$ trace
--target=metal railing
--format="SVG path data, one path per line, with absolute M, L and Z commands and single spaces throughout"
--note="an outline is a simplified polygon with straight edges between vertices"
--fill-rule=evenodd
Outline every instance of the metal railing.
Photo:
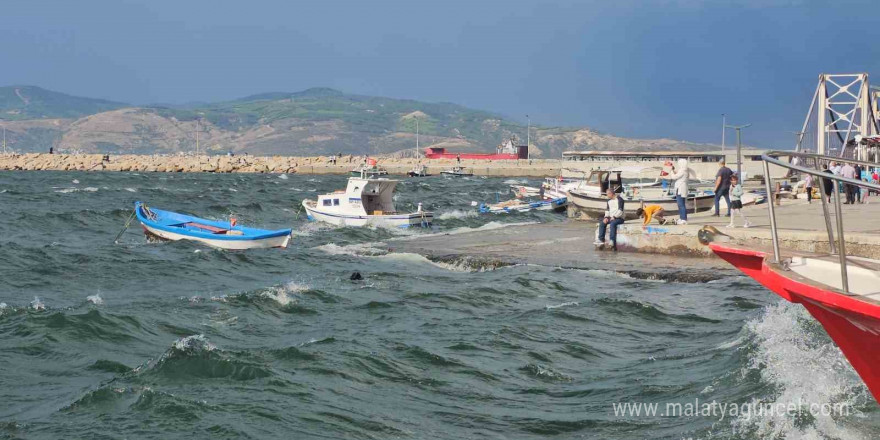
M 834 162 L 841 163 L 858 164 L 870 169 L 880 168 L 880 164 L 869 162 L 805 153 L 800 153 L 788 151 L 770 151 L 762 155 L 765 185 L 770 221 L 774 258 L 775 263 L 780 264 L 780 256 L 778 232 L 775 211 L 769 168 L 771 164 L 803 174 L 808 174 L 817 178 L 814 186 L 818 184 L 830 249 L 832 255 L 837 254 L 839 258 L 843 293 L 849 293 L 843 218 L 840 199 L 840 184 L 846 184 L 874 190 L 880 192 L 880 185 L 859 180 L 847 178 L 822 171 L 820 167 Z M 833 181 L 833 194 L 835 209 L 834 214 L 838 237 L 835 241 L 828 202 L 823 178 Z M 801 165 L 813 164 L 814 170 Z M 789 161 L 780 160 L 779 157 L 789 157 Z M 798 164 L 791 163 L 796 158 L 800 159 Z

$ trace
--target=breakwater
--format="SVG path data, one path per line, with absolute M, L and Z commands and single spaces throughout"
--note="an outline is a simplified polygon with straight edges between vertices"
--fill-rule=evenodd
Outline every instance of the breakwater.
M 363 156 L 342 156 L 334 162 L 327 157 L 265 156 L 242 155 L 238 156 L 214 155 L 191 156 L 175 155 L 114 155 L 90 154 L 56 154 L 33 153 L 0 155 L 0 170 L 91 171 L 156 172 L 259 173 L 342 174 L 346 174 L 363 163 Z M 504 177 L 512 176 L 535 177 L 558 176 L 563 170 L 563 161 L 557 159 L 537 160 L 510 160 L 500 161 L 462 160 L 460 164 L 476 175 Z M 388 170 L 390 174 L 403 175 L 420 163 L 427 165 L 429 174 L 437 174 L 456 165 L 456 160 L 431 160 L 408 158 L 400 159 L 380 159 L 379 166 Z

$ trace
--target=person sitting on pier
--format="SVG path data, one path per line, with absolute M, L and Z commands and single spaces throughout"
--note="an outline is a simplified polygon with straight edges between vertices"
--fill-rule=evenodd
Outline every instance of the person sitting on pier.
M 655 205 L 647 205 L 642 208 L 640 208 L 636 211 L 636 215 L 641 218 L 643 218 L 643 226 L 647 226 L 651 221 L 652 219 L 656 219 L 660 225 L 664 225 L 667 220 L 664 216 L 664 209 L 662 206 L 654 204 Z
M 616 251 L 617 247 L 616 236 L 617 238 L 617 229 L 619 225 L 624 223 L 624 200 L 618 196 L 613 188 L 609 188 L 606 192 L 608 198 L 606 211 L 604 217 L 598 226 L 598 233 L 594 245 L 601 246 L 605 244 L 605 236 L 606 228 L 610 227 L 609 239 L 612 245 L 611 250 Z

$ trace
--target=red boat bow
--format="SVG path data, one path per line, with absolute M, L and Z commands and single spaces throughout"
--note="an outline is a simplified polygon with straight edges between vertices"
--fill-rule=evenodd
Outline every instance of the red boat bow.
M 832 287 L 813 281 L 768 261 L 768 253 L 724 243 L 710 243 L 709 246 L 717 255 L 766 287 L 791 302 L 802 304 L 815 319 L 819 321 L 866 384 L 876 400 L 880 403 L 880 303 L 870 299 L 844 293 Z

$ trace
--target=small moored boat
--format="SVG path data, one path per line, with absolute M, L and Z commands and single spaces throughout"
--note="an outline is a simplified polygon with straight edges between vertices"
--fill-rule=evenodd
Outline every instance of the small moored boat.
M 546 200 L 528 201 L 519 199 L 515 199 L 494 204 L 481 204 L 479 207 L 479 212 L 484 213 L 501 213 L 524 212 L 535 210 L 550 211 L 563 211 L 567 206 L 567 197 L 554 198 L 556 199 Z
M 173 212 L 148 207 L 140 202 L 135 202 L 135 212 L 146 233 L 165 239 L 174 241 L 181 240 L 191 240 L 200 242 L 217 248 L 237 250 L 259 248 L 287 247 L 291 238 L 292 229 L 270 230 L 256 229 L 238 225 L 233 221 L 229 222 L 210 220 Z
M 409 171 L 408 171 L 407 175 L 410 177 L 428 177 L 430 176 L 427 171 L 427 167 L 425 165 L 419 164 Z
M 473 173 L 465 170 L 465 167 L 457 166 L 449 170 L 445 170 L 440 173 L 443 175 L 454 176 L 458 177 L 469 176 L 473 176 Z
M 409 227 L 414 226 L 429 227 L 433 220 L 433 212 L 422 211 L 420 203 L 417 212 L 405 213 L 397 213 L 393 200 L 394 190 L 399 181 L 388 179 L 359 178 L 351 177 L 345 190 L 341 190 L 331 193 L 319 195 L 317 200 L 303 200 L 302 205 L 305 209 L 309 219 L 342 226 L 364 226 L 373 225 L 378 226 Z

